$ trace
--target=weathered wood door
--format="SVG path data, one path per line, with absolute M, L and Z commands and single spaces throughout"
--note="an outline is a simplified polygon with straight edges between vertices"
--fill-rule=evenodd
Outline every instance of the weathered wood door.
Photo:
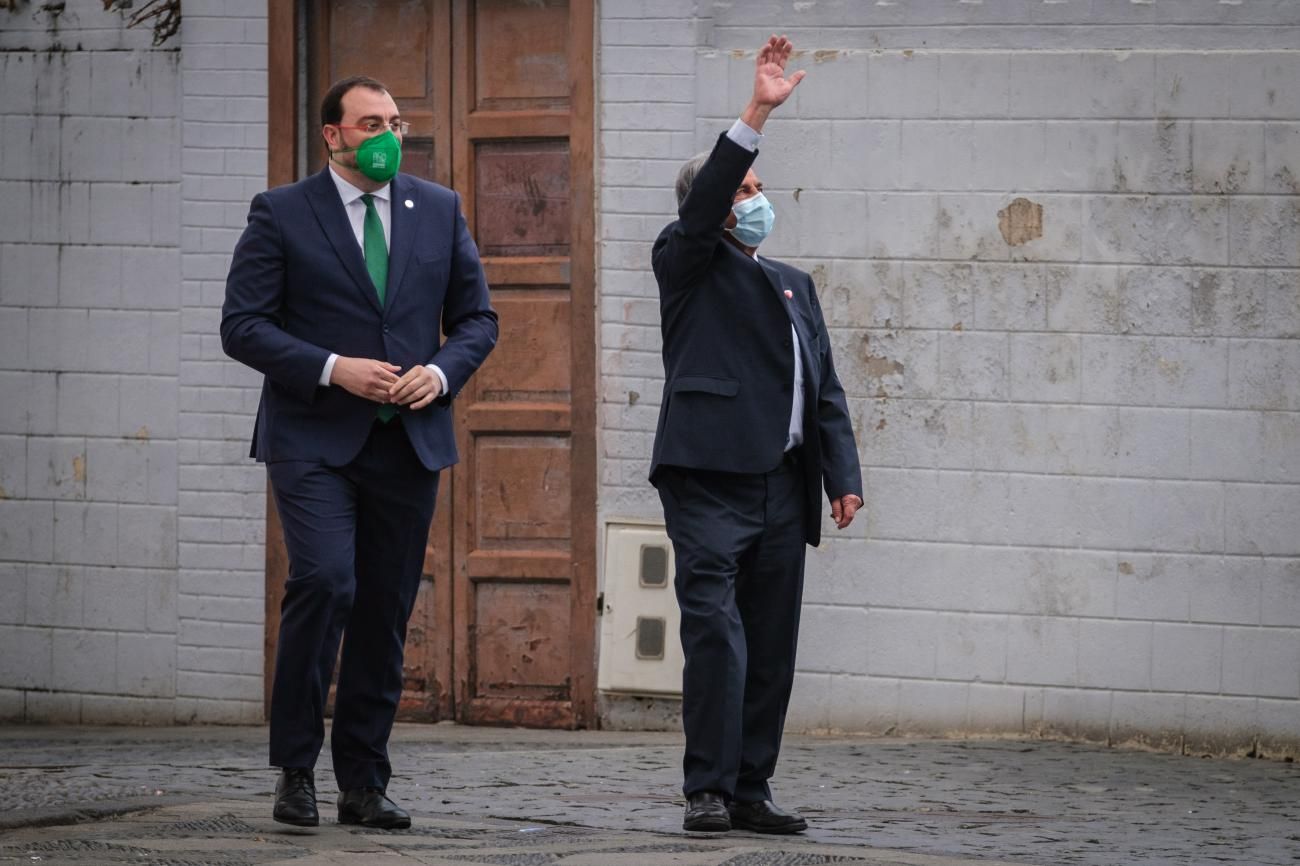
M 419 601 L 409 629 L 402 717 L 413 720 L 455 719 L 466 723 L 581 727 L 594 723 L 595 549 L 595 367 L 592 157 L 592 3 L 555 0 L 334 0 L 299 4 L 293 34 L 279 33 L 272 10 L 271 56 L 274 91 L 277 47 L 291 50 L 300 34 L 306 46 L 305 121 L 300 130 L 307 160 L 297 177 L 326 164 L 316 112 L 331 81 L 363 73 L 385 82 L 412 128 L 404 143 L 402 169 L 457 189 L 485 265 L 502 331 L 496 351 L 455 402 L 460 464 L 443 477 Z M 277 611 L 284 566 L 268 566 L 268 641 L 274 641 L 271 592 Z M 276 563 L 278 529 L 268 520 L 268 563 Z

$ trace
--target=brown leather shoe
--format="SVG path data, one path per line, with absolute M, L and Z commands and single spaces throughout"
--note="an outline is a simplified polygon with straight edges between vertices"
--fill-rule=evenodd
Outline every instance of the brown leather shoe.
M 724 797 L 718 793 L 705 791 L 691 794 L 688 798 L 683 824 L 683 828 L 688 831 L 707 832 L 724 832 L 731 829 L 731 822 Z
M 387 797 L 384 789 L 368 787 L 348 790 L 341 793 L 338 799 L 338 823 L 343 824 L 358 824 L 363 826 L 381 829 L 405 829 L 411 826 L 411 816 Z
M 751 802 L 732 802 L 729 807 L 730 819 L 734 827 L 760 833 L 777 834 L 786 834 L 802 832 L 807 829 L 807 821 L 797 814 L 780 809 L 770 800 Z

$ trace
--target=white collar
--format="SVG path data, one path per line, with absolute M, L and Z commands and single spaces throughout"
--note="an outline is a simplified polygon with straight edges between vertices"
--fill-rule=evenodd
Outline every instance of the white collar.
M 347 207 L 366 193 L 345 179 L 330 164 L 329 171 L 345 207 Z M 369 194 L 378 199 L 388 201 L 390 196 L 391 182 Z

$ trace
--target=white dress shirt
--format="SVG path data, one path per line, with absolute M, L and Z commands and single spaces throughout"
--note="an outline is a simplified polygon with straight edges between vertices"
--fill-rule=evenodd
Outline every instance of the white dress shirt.
M 331 165 L 329 170 L 343 203 L 355 237 L 364 257 L 364 224 L 366 205 L 362 198 L 366 193 L 339 175 Z M 382 224 L 386 249 L 391 249 L 391 184 L 387 184 L 370 194 L 373 198 L 373 203 Z M 332 352 L 324 365 L 319 382 L 320 386 L 329 386 L 333 368 L 339 356 Z M 448 386 L 445 375 L 437 365 L 431 363 L 424 365 L 431 370 L 441 383 L 442 393 L 446 393 Z
M 800 342 L 796 331 L 792 323 L 791 330 L 794 367 L 793 397 L 787 441 L 785 450 L 789 451 L 803 442 L 802 418 L 805 400 L 803 390 L 803 371 L 800 352 Z M 762 138 L 762 134 L 754 130 L 738 118 L 726 134 L 733 142 L 751 152 L 755 151 Z M 757 263 L 758 257 L 756 253 L 752 256 Z

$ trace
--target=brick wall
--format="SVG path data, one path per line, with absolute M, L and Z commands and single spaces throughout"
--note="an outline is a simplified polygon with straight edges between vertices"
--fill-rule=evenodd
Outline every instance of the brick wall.
M 228 359 L 221 349 L 218 328 L 231 252 L 245 224 L 251 198 L 266 188 L 267 96 L 266 0 L 186 0 L 182 39 L 182 100 L 184 124 L 181 197 L 182 253 L 180 363 L 178 526 L 179 556 L 176 717 L 179 721 L 255 722 L 262 721 L 263 669 L 265 469 L 247 457 L 262 376 Z
M 182 34 L 154 49 L 149 31 L 124 29 L 125 13 L 104 11 L 100 0 L 77 0 L 56 13 L 29 3 L 0 15 L 2 145 L 0 151 L 0 472 L 0 716 L 33 721 L 140 722 L 250 722 L 262 719 L 264 472 L 245 458 L 260 379 L 225 358 L 216 333 L 226 268 L 252 196 L 266 187 L 266 2 L 185 2 Z
M 177 432 L 180 240 L 177 213 L 180 179 L 179 67 L 175 45 L 151 48 L 149 31 L 126 31 L 121 14 L 86 0 L 55 14 L 32 3 L 0 14 L 0 296 L 0 717 L 11 721 L 169 721 L 176 687 L 177 561 Z
M 1300 230 L 1300 12 L 1282 4 L 1014 2 L 906 4 L 607 2 L 601 3 L 601 519 L 659 516 L 659 503 L 644 479 L 662 385 L 656 288 L 649 267 L 650 242 L 675 211 L 671 187 L 678 165 L 728 126 L 749 96 L 754 48 L 772 32 L 790 33 L 810 76 L 770 124 L 757 165 L 779 218 L 764 252 L 810 270 L 817 282 L 858 435 L 867 484 L 867 512 L 810 555 L 793 726 L 849 730 L 1043 732 L 1210 748 L 1295 750 L 1300 734 Z

